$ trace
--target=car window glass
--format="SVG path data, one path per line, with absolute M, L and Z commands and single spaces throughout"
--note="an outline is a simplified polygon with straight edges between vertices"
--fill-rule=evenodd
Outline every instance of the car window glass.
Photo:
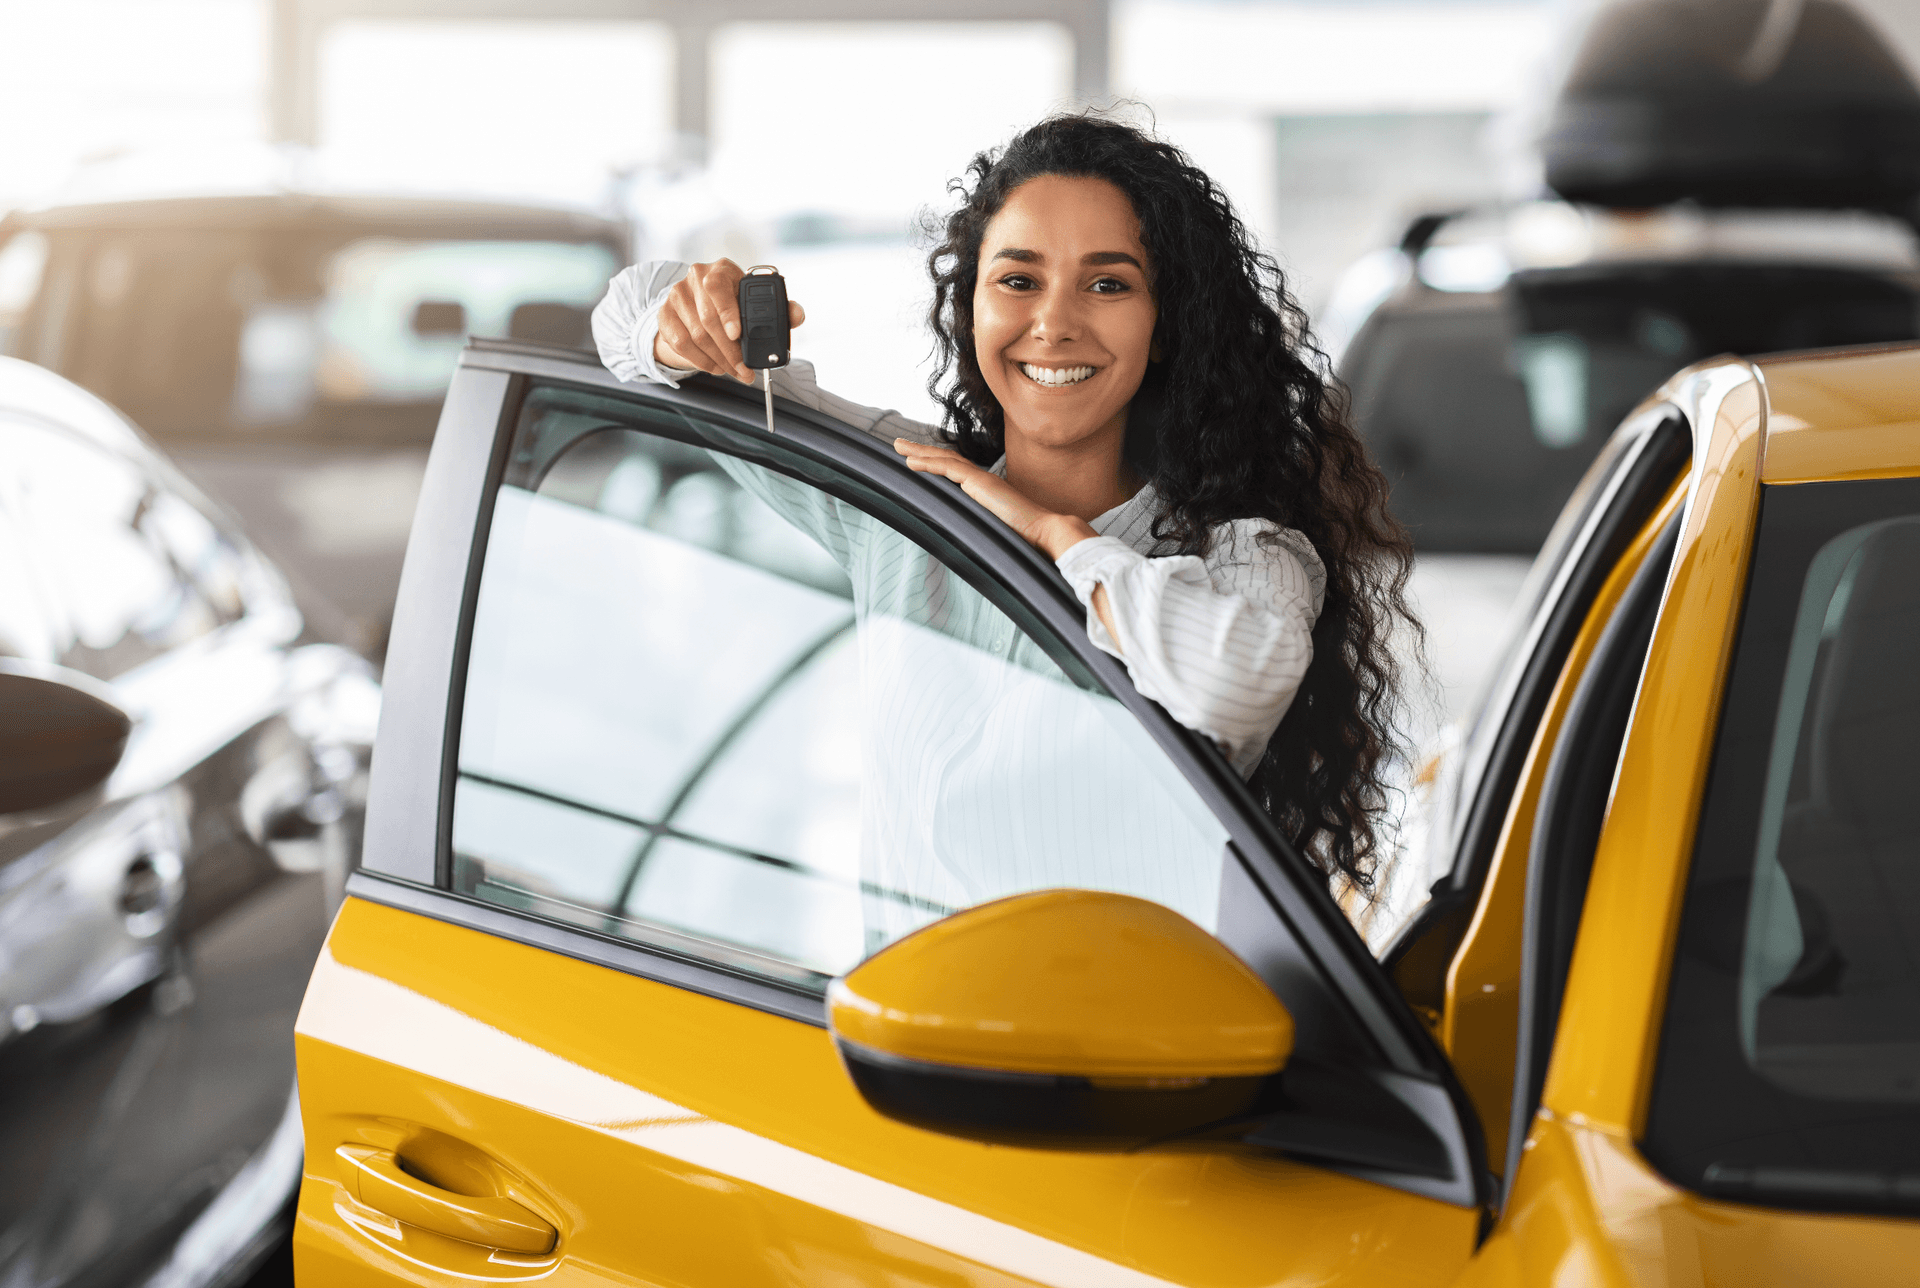
M 613 251 L 602 242 L 478 237 L 386 235 L 317 224 L 233 229 L 162 227 L 107 233 L 87 242 L 57 237 L 55 263 L 68 265 L 71 289 L 55 300 L 56 280 L 44 285 L 41 311 L 26 318 L 21 351 L 101 395 L 162 441 L 186 443 L 240 439 L 427 442 L 463 343 L 472 334 L 583 346 L 590 343 L 588 313 L 618 265 Z
M 1394 509 L 1422 551 L 1531 552 L 1538 548 L 1607 433 L 1674 371 L 1718 353 L 1761 354 L 1789 350 L 1911 340 L 1920 336 L 1920 292 L 1906 275 L 1843 267 L 1727 262 L 1608 263 L 1505 273 L 1496 251 L 1494 278 L 1461 290 L 1436 269 L 1450 260 L 1492 247 L 1442 244 L 1423 253 L 1417 278 L 1370 317 L 1341 358 L 1341 374 L 1352 389 L 1356 424 L 1392 482 Z
M 538 389 L 528 399 L 495 502 L 472 631 L 452 821 L 452 883 L 463 893 L 815 988 L 891 940 L 954 910 L 1015 892 L 1057 886 L 1113 889 L 1155 899 L 1212 928 L 1226 833 L 1123 706 L 1071 677 L 1029 633 L 922 544 L 825 488 L 703 446 L 730 433 L 622 399 Z
M 1687 895 L 1649 1126 L 1649 1156 L 1683 1183 L 1730 1195 L 1805 1206 L 1884 1207 L 1920 1193 L 1920 964 L 1920 856 L 1913 784 L 1920 779 L 1920 669 L 1913 665 L 1913 641 L 1920 636 L 1920 480 L 1770 487 L 1763 498 L 1761 532 Z
M 223 598 L 210 600 L 193 576 L 233 557 L 225 541 L 186 501 L 169 493 L 129 461 L 44 427 L 19 423 L 0 426 L 0 446 L 16 476 L 18 520 L 41 585 L 41 597 L 54 619 L 60 663 L 108 679 L 209 631 L 238 615 L 237 587 L 226 573 L 208 580 Z
M 1808 572 L 1790 647 L 1764 785 L 1740 973 L 1739 1018 L 1742 1049 L 1749 1063 L 1770 1080 L 1819 1095 L 1858 1089 L 1877 1080 L 1910 1080 L 1920 1072 L 1920 963 L 1910 962 L 1908 945 L 1920 940 L 1920 856 L 1912 842 L 1916 820 L 1908 788 L 1920 778 L 1920 684 L 1913 683 L 1912 645 L 1920 636 L 1920 515 L 1855 526 L 1824 544 Z M 1875 995 L 1907 1020 L 1900 1048 L 1872 1053 L 1860 1050 L 1888 1037 L 1888 1017 L 1861 999 Z

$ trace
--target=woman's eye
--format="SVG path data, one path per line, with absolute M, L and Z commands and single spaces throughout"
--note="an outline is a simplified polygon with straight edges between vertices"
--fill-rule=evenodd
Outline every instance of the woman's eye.
M 1092 290 L 1097 293 L 1117 294 L 1131 290 L 1131 286 L 1123 280 L 1112 277 L 1105 277 L 1095 281 L 1092 285 Z
M 1000 279 L 1000 284 L 1016 291 L 1034 290 L 1035 284 L 1032 278 L 1024 274 L 1008 274 Z

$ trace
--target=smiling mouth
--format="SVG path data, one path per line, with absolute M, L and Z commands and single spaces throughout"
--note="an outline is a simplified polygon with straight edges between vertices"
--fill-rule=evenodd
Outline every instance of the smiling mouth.
M 1080 383 L 1096 373 L 1097 368 L 1086 365 L 1057 368 L 1050 368 L 1022 362 L 1017 364 L 1023 373 L 1036 383 L 1049 387 L 1060 387 Z

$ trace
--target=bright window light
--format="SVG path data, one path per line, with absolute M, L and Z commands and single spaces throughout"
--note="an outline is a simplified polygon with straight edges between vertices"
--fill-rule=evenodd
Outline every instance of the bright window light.
M 657 22 L 417 21 L 355 20 L 331 27 L 320 52 L 320 140 L 325 147 L 349 155 L 373 176 L 418 182 L 446 177 L 465 187 L 517 190 L 538 187 L 591 198 L 610 166 L 653 160 L 665 152 L 670 141 L 675 47 L 670 27 Z

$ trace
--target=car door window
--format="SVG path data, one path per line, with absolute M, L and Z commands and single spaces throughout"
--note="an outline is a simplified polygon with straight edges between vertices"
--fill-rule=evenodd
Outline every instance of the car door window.
M 611 935 L 632 938 L 812 990 L 901 935 L 960 908 L 1016 892 L 1056 886 L 1109 889 L 1151 898 L 1213 928 L 1226 832 L 1136 721 L 1057 646 L 1015 624 L 1005 595 L 902 514 L 845 479 L 796 477 L 726 451 L 739 432 L 668 407 L 555 386 L 528 394 L 495 496 L 471 631 L 451 824 L 451 884 L 462 893 Z
M 41 582 L 41 595 L 54 617 L 61 664 L 109 679 L 240 616 L 238 557 L 232 543 L 186 500 L 164 488 L 132 462 L 45 426 L 18 422 L 0 424 L 0 447 L 14 472 L 19 521 Z
M 1681 1184 L 1728 1197 L 1789 1207 L 1912 1211 L 1920 1193 L 1920 875 L 1913 783 L 1920 778 L 1920 672 L 1913 659 L 1920 623 L 1920 479 L 1806 483 L 1765 489 L 1750 584 L 1689 877 L 1644 1147 L 1650 1160 Z

